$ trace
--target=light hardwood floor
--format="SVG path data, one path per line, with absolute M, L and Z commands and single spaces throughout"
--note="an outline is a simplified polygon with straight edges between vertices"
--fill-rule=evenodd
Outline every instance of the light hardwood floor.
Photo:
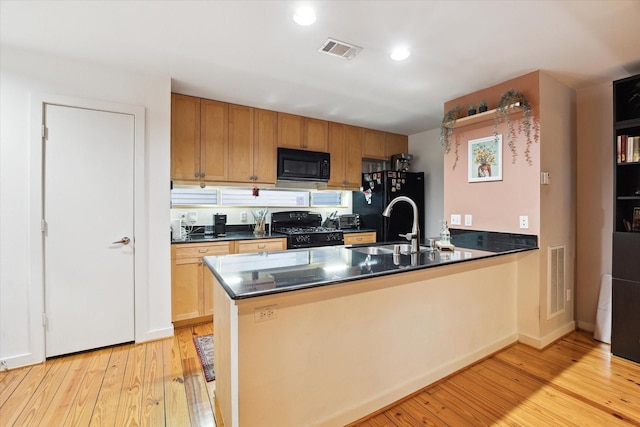
M 584 426 L 640 426 L 640 365 L 611 355 L 608 347 L 581 333 L 573 333 L 542 351 L 517 344 L 475 365 L 353 424 L 359 426 Z M 200 426 L 214 426 L 212 399 L 215 383 L 206 383 L 192 340 L 194 336 L 212 333 L 212 324 L 178 328 L 174 338 L 136 345 L 128 344 L 49 360 L 41 364 L 0 373 L 0 426 L 6 426 Z

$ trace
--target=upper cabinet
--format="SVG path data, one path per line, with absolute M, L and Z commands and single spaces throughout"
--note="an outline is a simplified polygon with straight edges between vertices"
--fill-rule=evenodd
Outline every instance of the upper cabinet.
M 327 152 L 328 146 L 328 122 L 323 120 L 314 119 L 285 113 L 277 113 L 278 119 L 278 147 L 282 147 L 314 151 Z
M 385 133 L 385 158 L 390 159 L 392 155 L 402 153 L 408 153 L 408 136 L 399 134 Z
M 228 134 L 229 106 L 225 103 L 216 101 L 201 99 L 201 177 L 206 181 L 223 181 L 227 179 L 228 163 Z
M 276 183 L 276 165 L 278 117 L 276 112 L 262 109 L 255 109 L 254 116 L 254 139 L 253 152 L 254 156 L 253 161 L 253 174 L 256 182 L 261 183 Z
M 254 140 L 254 109 L 250 107 L 235 105 L 229 105 L 229 141 L 228 145 L 229 149 L 228 156 L 230 168 L 228 174 L 228 181 L 250 181 L 254 176 L 253 164 L 254 160 L 253 144 Z
M 356 190 L 360 188 L 361 182 L 362 160 L 362 142 L 363 128 L 335 123 L 329 123 L 329 152 L 331 156 L 331 175 L 328 183 L 328 187 Z
M 201 180 L 201 170 L 200 163 L 201 152 L 200 143 L 200 98 L 176 94 L 172 94 L 171 105 L 171 178 L 177 180 Z
M 171 126 L 171 178 L 180 181 L 203 181 L 222 180 L 226 179 L 227 162 L 226 157 L 227 148 L 228 112 L 227 104 L 172 93 Z
M 408 137 L 404 135 L 394 134 L 365 128 L 363 131 L 363 141 L 362 156 L 363 158 L 383 160 L 389 160 L 393 154 L 404 153 L 408 153 Z

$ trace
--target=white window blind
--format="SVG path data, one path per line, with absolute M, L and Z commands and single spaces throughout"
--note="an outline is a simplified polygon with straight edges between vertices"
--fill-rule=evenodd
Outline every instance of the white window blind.
M 255 206 L 292 207 L 309 206 L 309 192 L 305 191 L 290 191 L 262 189 L 259 192 L 259 196 L 253 196 L 251 189 L 244 189 L 224 188 L 220 190 L 220 206 Z
M 341 192 L 315 192 L 311 194 L 311 206 L 341 206 L 342 202 L 341 198 L 342 194 Z
M 205 188 L 185 187 L 174 187 L 171 191 L 171 207 L 184 206 L 196 206 L 217 205 L 217 189 L 209 187 Z

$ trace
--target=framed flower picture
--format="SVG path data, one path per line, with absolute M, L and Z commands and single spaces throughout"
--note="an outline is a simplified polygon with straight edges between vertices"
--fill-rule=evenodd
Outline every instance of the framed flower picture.
M 471 140 L 468 143 L 468 182 L 502 181 L 502 134 L 498 135 Z

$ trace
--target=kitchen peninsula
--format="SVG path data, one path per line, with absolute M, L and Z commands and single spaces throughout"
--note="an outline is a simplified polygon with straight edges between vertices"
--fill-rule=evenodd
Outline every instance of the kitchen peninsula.
M 339 246 L 250 254 L 204 257 L 214 276 L 214 322 L 216 382 L 215 403 L 219 425 L 232 426 L 276 425 L 281 426 L 319 425 L 331 426 L 348 424 L 440 379 L 518 340 L 518 288 L 525 286 L 535 263 L 530 261 L 538 244 L 535 236 L 472 232 L 454 236 L 455 252 L 422 251 L 414 254 Z

